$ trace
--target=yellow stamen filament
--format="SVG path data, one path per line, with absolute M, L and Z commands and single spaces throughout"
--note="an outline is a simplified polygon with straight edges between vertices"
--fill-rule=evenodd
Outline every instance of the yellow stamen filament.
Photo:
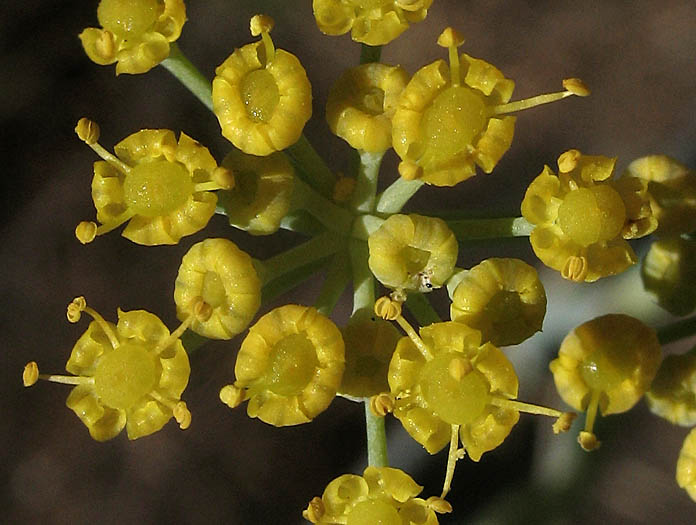
M 597 412 L 601 391 L 594 389 L 596 390 L 592 390 L 591 396 L 588 405 L 586 415 L 584 431 L 591 433 L 593 430 L 594 423 L 596 419 Z
M 439 46 L 448 48 L 450 67 L 450 81 L 452 86 L 460 86 L 460 67 L 459 56 L 457 52 L 457 48 L 464 43 L 464 39 L 461 34 L 449 26 L 439 35 L 437 42 Z
M 209 181 L 207 182 L 199 183 L 194 185 L 194 192 L 217 191 L 215 190 L 229 189 L 229 186 L 222 186 L 219 182 L 215 181 Z
M 81 310 L 86 313 L 92 317 L 98 324 L 109 340 L 112 347 L 114 350 L 120 346 L 119 340 L 109 324 L 107 322 L 101 315 L 90 307 L 85 304 Z
M 269 33 L 265 30 L 261 35 L 265 50 L 266 54 L 266 65 L 274 60 L 275 53 L 275 48 Z
M 577 93 L 570 91 L 559 92 L 539 95 L 529 98 L 495 106 L 492 108 L 491 113 L 493 115 L 505 114 L 519 111 L 560 100 L 567 97 L 577 95 Z
M 418 349 L 426 360 L 431 360 L 433 356 L 431 351 L 408 322 L 403 316 L 399 315 L 395 320 L 408 336 Z
M 39 374 L 37 379 L 39 379 L 51 382 L 71 385 L 94 384 L 94 377 L 78 376 L 67 376 L 63 375 L 43 374 Z
M 166 338 L 159 342 L 154 351 L 158 354 L 176 342 L 197 317 L 205 310 L 207 312 L 206 306 L 210 309 L 209 305 L 201 300 L 194 305 L 194 311 L 183 321 L 179 327 L 175 330 Z
M 465 450 L 459 448 L 459 425 L 455 424 L 451 426 L 451 435 L 449 451 L 445 478 L 443 486 L 443 490 L 440 498 L 444 499 L 450 490 L 457 461 L 464 457 Z
M 131 167 L 126 164 L 117 157 L 111 153 L 101 146 L 98 142 L 88 143 L 86 144 L 100 157 L 114 167 L 123 173 L 127 174 L 131 171 Z
M 449 54 L 450 70 L 450 74 L 451 84 L 454 86 L 460 86 L 460 67 L 459 58 L 456 46 L 450 46 L 448 50 Z
M 531 414 L 560 418 L 563 414 L 562 412 L 555 409 L 522 402 L 514 400 L 493 396 L 490 401 L 490 404 L 502 408 L 510 409 Z

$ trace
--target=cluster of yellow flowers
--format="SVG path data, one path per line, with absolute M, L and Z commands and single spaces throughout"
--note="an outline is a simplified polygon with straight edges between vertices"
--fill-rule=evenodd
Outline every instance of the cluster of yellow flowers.
M 115 145 L 113 154 L 99 144 L 99 126 L 83 117 L 75 133 L 103 159 L 95 163 L 91 190 L 98 222 L 80 221 L 74 233 L 83 245 L 127 222 L 123 237 L 146 246 L 174 244 L 204 228 L 216 211 L 227 216 L 231 225 L 255 235 L 270 235 L 282 227 L 309 234 L 311 240 L 265 261 L 256 260 L 225 238 L 211 238 L 195 244 L 184 254 L 173 289 L 180 326 L 171 333 L 155 315 L 144 311 L 118 312 L 118 323 L 109 323 L 78 297 L 68 306 L 68 320 L 77 322 L 84 311 L 94 319 L 77 342 L 65 368 L 74 376 L 43 375 L 33 361 L 24 370 L 24 385 L 31 386 L 39 379 L 75 385 L 66 402 L 98 441 L 112 439 L 125 427 L 130 440 L 156 432 L 172 417 L 185 429 L 192 419 L 181 397 L 191 373 L 182 337 L 187 330 L 205 338 L 228 340 L 246 331 L 236 359 L 234 382 L 220 388 L 219 399 L 233 409 L 248 400 L 247 414 L 273 426 L 303 425 L 325 411 L 337 394 L 369 404 L 368 416 L 381 432 L 370 439 L 384 441 L 383 417 L 390 412 L 431 455 L 450 445 L 442 495 L 420 500 L 421 488 L 406 473 L 388 466 L 377 442 L 371 442 L 371 462 L 362 475 L 345 474 L 332 481 L 302 514 L 313 523 L 438 524 L 437 514 L 453 510 L 444 498 L 450 490 L 456 461 L 467 455 L 475 462 L 505 440 L 523 412 L 553 417 L 555 434 L 569 430 L 576 414 L 518 401 L 518 375 L 502 348 L 518 345 L 542 329 L 548 298 L 535 268 L 516 258 L 489 258 L 468 269 L 457 268 L 459 243 L 478 236 L 527 235 L 540 261 L 575 282 L 590 282 L 622 272 L 638 260 L 627 240 L 659 233 L 642 266 L 645 285 L 665 308 L 682 315 L 696 309 L 695 267 L 696 173 L 662 155 L 635 160 L 621 178 L 612 178 L 616 159 L 569 150 L 558 157 L 558 176 L 547 166 L 528 188 L 512 228 L 486 233 L 490 220 L 471 221 L 472 237 L 461 221 L 398 212 L 421 185 L 453 186 L 483 171 L 489 174 L 512 144 L 516 111 L 590 92 L 578 78 L 565 79 L 563 91 L 510 102 L 515 84 L 490 63 L 456 51 L 465 41 L 457 31 L 447 27 L 436 42 L 448 51 L 449 64 L 439 59 L 410 75 L 401 67 L 369 60 L 342 73 L 332 89 L 325 109 L 329 129 L 360 153 L 360 169 L 350 177 L 336 177 L 301 133 L 312 112 L 311 86 L 304 68 L 295 55 L 274 46 L 271 17 L 259 14 L 251 19 L 250 32 L 261 39 L 235 50 L 216 70 L 214 81 L 186 84 L 217 115 L 222 135 L 235 146 L 220 164 L 203 145 L 183 133 L 157 129 L 139 130 Z M 593 429 L 598 409 L 605 416 L 630 410 L 646 392 L 652 411 L 682 426 L 696 425 L 696 359 L 692 353 L 663 360 L 657 332 L 635 318 L 613 313 L 584 323 L 565 338 L 550 366 L 560 397 L 575 410 L 588 413 L 578 440 L 586 451 L 600 446 Z M 96 64 L 116 64 L 116 73 L 144 73 L 161 62 L 176 75 L 179 67 L 192 68 L 175 44 L 186 18 L 183 0 L 101 0 L 97 13 L 102 28 L 87 28 L 80 36 L 86 53 Z M 313 9 L 319 30 L 332 36 L 347 33 L 365 46 L 382 46 L 425 17 L 433 0 L 314 0 Z M 322 290 L 314 306 L 286 304 L 255 318 L 264 301 L 312 276 L 321 265 L 329 266 Z M 696 430 L 691 430 L 677 465 L 677 480 L 696 500 Z M 377 195 L 377 181 L 382 154 L 392 147 L 400 158 L 397 182 Z M 354 293 L 354 315 L 343 329 L 329 318 L 334 305 L 351 280 Z M 451 300 L 449 321 L 439 320 L 424 295 L 445 286 Z M 401 313 L 404 304 L 423 326 L 416 331 Z M 375 302 L 376 280 L 390 291 Z

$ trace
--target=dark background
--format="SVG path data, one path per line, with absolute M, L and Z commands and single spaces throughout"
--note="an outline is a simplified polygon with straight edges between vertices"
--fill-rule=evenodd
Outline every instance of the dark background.
M 238 340 L 209 345 L 192 357 L 192 378 L 184 396 L 194 416 L 191 428 L 182 433 L 173 422 L 154 435 L 130 443 L 124 434 L 107 443 L 96 443 L 64 403 L 70 387 L 42 383 L 27 391 L 21 385 L 22 366 L 35 359 L 43 371 L 61 373 L 74 343 L 88 323 L 67 324 L 64 307 L 78 294 L 109 319 L 115 319 L 116 308 L 152 310 L 174 329 L 173 283 L 182 253 L 204 237 L 227 236 L 261 260 L 302 239 L 289 231 L 259 239 L 231 229 L 217 216 L 205 230 L 172 247 L 142 248 L 112 233 L 85 247 L 72 234 L 78 221 L 95 218 L 89 190 L 95 156 L 72 132 L 77 119 L 85 115 L 99 122 L 106 149 L 140 128 L 168 128 L 186 133 L 207 145 L 219 161 L 230 146 L 219 134 L 217 120 L 161 67 L 144 75 L 115 77 L 113 67 L 96 66 L 85 57 L 76 35 L 85 27 L 96 25 L 96 1 L 26 0 L 0 6 L 0 140 L 3 156 L 1 315 L 2 350 L 0 520 L 10 523 L 299 523 L 301 510 L 332 479 L 345 472 L 361 473 L 365 465 L 362 408 L 340 398 L 311 424 L 279 430 L 247 417 L 243 408 L 231 412 L 217 400 L 218 388 L 231 381 Z M 517 214 L 524 189 L 530 180 L 568 148 L 619 157 L 618 169 L 644 154 L 665 153 L 695 167 L 696 109 L 696 7 L 692 1 L 474 1 L 436 0 L 427 18 L 384 49 L 383 61 L 402 64 L 409 72 L 447 54 L 434 43 L 444 26 L 455 25 L 467 39 L 462 51 L 492 62 L 517 83 L 514 99 L 557 90 L 563 77 L 579 76 L 594 90 L 591 98 L 568 100 L 519 114 L 514 144 L 492 175 L 481 175 L 452 189 L 423 188 L 410 209 L 469 208 L 474 213 Z M 696 506 L 674 482 L 675 458 L 688 431 L 651 416 L 642 403 L 629 413 L 598 421 L 603 448 L 589 456 L 581 451 L 571 435 L 552 438 L 548 422 L 524 415 L 504 444 L 477 464 L 465 459 L 458 465 L 451 496 L 456 512 L 441 523 L 579 523 L 609 520 L 620 523 L 694 523 Z M 233 49 L 249 42 L 248 18 L 261 11 L 275 17 L 274 42 L 299 56 L 313 85 L 314 117 L 304 132 L 338 171 L 347 168 L 348 146 L 328 133 L 322 112 L 329 86 L 342 70 L 358 63 L 359 47 L 347 37 L 326 37 L 315 28 L 310 2 L 208 0 L 188 2 L 188 20 L 178 44 L 208 77 Z M 608 311 L 631 313 L 657 326 L 670 319 L 645 299 L 635 269 L 592 285 L 570 285 L 548 270 L 540 271 L 550 300 L 543 334 L 508 352 L 520 374 L 520 399 L 562 407 L 546 367 L 561 339 L 575 325 Z M 389 426 L 391 465 L 407 470 L 424 487 L 424 497 L 440 493 L 447 453 L 430 457 L 392 421 Z M 516 254 L 534 262 L 526 239 L 462 246 L 459 265 L 469 267 L 487 256 Z M 318 280 L 277 301 L 310 304 L 316 298 Z M 385 178 L 394 178 L 394 157 L 385 161 Z M 344 301 L 334 318 L 344 321 L 349 307 Z M 685 350 L 685 343 L 666 350 Z

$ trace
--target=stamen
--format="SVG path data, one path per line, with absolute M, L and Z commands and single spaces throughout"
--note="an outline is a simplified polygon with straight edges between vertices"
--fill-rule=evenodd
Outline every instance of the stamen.
M 408 336 L 418 349 L 426 360 L 431 360 L 433 357 L 432 353 L 430 350 L 417 333 L 403 316 L 399 315 L 396 320 L 396 321 Z
M 563 414 L 562 412 L 555 409 L 504 398 L 492 396 L 489 403 L 500 408 L 505 408 L 531 414 L 560 418 Z
M 219 183 L 215 181 L 210 181 L 206 182 L 200 183 L 194 185 L 194 192 L 198 192 L 213 191 L 225 189 L 231 189 L 227 186 L 224 186 Z
M 557 101 L 570 96 L 586 96 L 590 92 L 579 79 L 568 79 L 564 81 L 564 87 L 566 87 L 566 91 L 538 95 L 530 98 L 499 105 L 493 107 L 491 111 L 492 115 L 506 114 L 531 108 L 537 106 Z M 580 86 L 584 87 L 583 91 Z
M 451 27 L 448 27 L 442 32 L 437 41 L 438 45 L 448 48 L 450 68 L 450 81 L 452 86 L 460 86 L 460 67 L 459 56 L 456 48 L 460 46 L 465 42 L 463 36 Z
M 586 257 L 582 256 L 569 256 L 566 261 L 561 271 L 561 276 L 566 279 L 576 282 L 582 282 L 588 274 L 588 265 Z
M 453 509 L 451 504 L 442 498 L 435 496 L 430 496 L 426 501 L 426 505 L 435 512 L 439 514 L 451 513 Z
M 199 297 L 199 298 L 194 299 L 194 305 L 192 309 L 192 313 L 181 323 L 181 325 L 155 347 L 154 351 L 158 354 L 171 345 L 175 343 L 192 323 L 194 320 L 198 319 L 204 322 L 212 316 L 212 308 Z
M 224 167 L 220 166 L 214 169 L 212 175 L 212 180 L 218 183 L 221 189 L 233 189 L 236 183 L 234 173 L 233 171 Z
M 457 460 L 463 458 L 465 451 L 459 448 L 459 425 L 455 424 L 451 426 L 451 435 L 449 451 L 445 478 L 443 486 L 443 490 L 440 498 L 444 499 L 448 493 L 450 491 Z
M 173 415 L 182 430 L 186 430 L 190 426 L 192 417 L 190 412 L 187 407 L 186 403 L 180 400 L 176 405 L 173 410 Z
M 578 438 L 578 442 L 585 451 L 591 451 L 597 449 L 601 444 L 601 443 L 593 432 L 593 427 L 595 422 L 600 399 L 602 392 L 596 389 L 592 389 L 591 394 L 586 413 L 585 425 L 584 430 L 579 433 Z
M 79 138 L 82 140 L 100 156 L 104 160 L 120 171 L 125 174 L 129 173 L 131 169 L 128 165 L 109 152 L 97 142 L 100 134 L 99 126 L 94 122 L 83 117 L 78 122 L 75 131 Z
M 270 32 L 274 25 L 274 21 L 270 16 L 264 15 L 254 15 L 250 21 L 250 28 L 252 36 L 261 36 L 264 46 L 266 54 L 266 65 L 273 60 L 275 53 L 274 45 L 270 36 Z
M 80 312 L 85 312 L 93 318 L 98 324 L 109 340 L 113 349 L 118 348 L 120 344 L 116 335 L 109 324 L 100 314 L 87 305 L 84 297 L 81 296 L 76 298 L 68 305 L 67 312 L 67 317 L 70 323 L 76 323 L 80 318 Z
M 23 376 L 23 383 L 25 387 L 33 386 L 39 379 L 51 382 L 71 385 L 94 384 L 94 377 L 78 376 L 70 376 L 46 374 L 40 374 L 37 363 L 32 361 L 25 365 Z
M 37 363 L 35 361 L 31 361 L 25 365 L 23 373 L 23 386 L 28 387 L 33 386 L 38 381 L 39 377 L 39 371 Z
M 370 398 L 369 405 L 371 412 L 375 415 L 379 417 L 385 417 L 387 413 L 393 412 L 394 407 L 394 403 L 393 399 L 391 395 L 386 393 L 380 393 Z

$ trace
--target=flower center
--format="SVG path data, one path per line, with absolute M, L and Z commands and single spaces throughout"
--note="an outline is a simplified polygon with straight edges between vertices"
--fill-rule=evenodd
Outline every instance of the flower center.
M 439 93 L 430 107 L 426 110 L 421 123 L 421 131 L 427 151 L 428 160 L 436 162 L 446 161 L 460 152 L 466 152 L 476 136 L 480 134 L 486 125 L 486 110 L 482 97 L 472 89 L 462 86 L 452 86 Z
M 98 363 L 94 376 L 96 393 L 104 404 L 110 407 L 118 409 L 128 409 L 141 399 L 153 389 L 157 382 L 158 376 L 158 368 L 155 355 L 144 346 L 134 343 L 125 343 L 102 356 Z
M 97 15 L 99 22 L 103 28 L 108 30 L 117 35 L 123 37 L 127 36 L 131 38 L 143 34 L 154 25 L 159 15 L 160 7 L 157 0 L 102 0 L 98 6 Z
M 419 382 L 424 398 L 429 406 L 441 419 L 450 424 L 457 424 L 464 425 L 472 422 L 482 414 L 490 398 L 490 386 L 487 380 L 479 371 L 471 368 L 470 362 L 457 352 L 447 352 L 438 355 L 424 365 L 420 375 Z
M 425 268 L 430 258 L 431 254 L 429 251 L 412 246 L 406 246 L 400 250 L 400 256 L 407 271 L 410 276 L 416 275 Z
M 289 396 L 298 395 L 307 385 L 314 375 L 318 362 L 314 346 L 304 333 L 288 335 L 276 343 L 271 350 L 270 365 L 265 377 L 266 387 L 273 392 L 282 396 Z
M 207 271 L 204 277 L 201 295 L 204 301 L 213 308 L 216 308 L 224 304 L 226 300 L 226 292 L 220 276 L 215 272 L 211 271 Z
M 588 246 L 597 242 L 610 240 L 618 236 L 626 220 L 626 210 L 620 195 L 612 187 L 605 185 L 588 188 L 579 188 L 567 194 L 558 210 L 558 221 L 562 231 L 574 241 L 583 246 Z
M 394 507 L 383 501 L 375 500 L 365 500 L 355 505 L 348 514 L 346 524 L 349 525 L 362 525 L 366 524 L 385 525 L 400 525 L 403 523 L 397 511 Z
M 635 369 L 639 364 L 633 352 L 627 352 L 620 344 L 614 345 L 607 343 L 583 360 L 580 366 L 580 374 L 587 386 L 594 390 L 606 392 L 619 387 L 623 381 L 632 377 Z
M 163 216 L 182 206 L 193 193 L 194 185 L 189 174 L 182 165 L 164 160 L 158 160 L 140 164 L 133 168 L 127 175 L 123 184 L 124 198 L 126 205 L 138 215 L 149 217 Z
M 358 109 L 363 112 L 374 116 L 381 115 L 384 111 L 384 97 L 385 95 L 383 90 L 379 88 L 374 87 L 365 92 L 360 94 L 356 103 Z
M 484 309 L 487 318 L 492 319 L 494 324 L 505 324 L 513 321 L 522 316 L 522 303 L 519 293 L 505 290 L 501 290 L 492 297 L 486 305 Z
M 246 111 L 251 120 L 258 122 L 266 122 L 270 120 L 279 101 L 279 92 L 277 84 L 271 73 L 264 69 L 258 69 L 247 74 L 243 79 L 240 87 L 242 98 L 246 107 Z

